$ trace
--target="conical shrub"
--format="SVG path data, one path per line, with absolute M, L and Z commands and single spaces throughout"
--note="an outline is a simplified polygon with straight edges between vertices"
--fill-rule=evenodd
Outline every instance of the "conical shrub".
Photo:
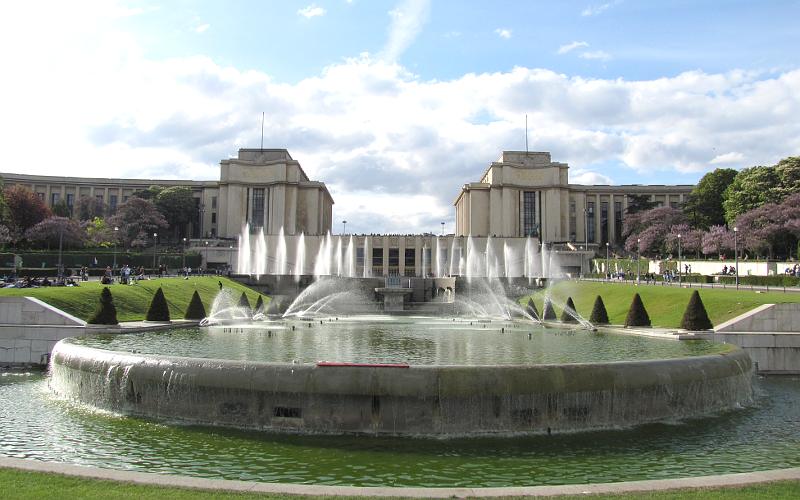
M 577 323 L 577 319 L 575 318 L 574 314 L 576 314 L 576 309 L 572 298 L 568 297 L 564 308 L 561 315 L 561 321 L 565 323 Z
M 255 306 L 254 312 L 257 313 L 264 313 L 264 308 L 265 308 L 263 299 L 262 295 L 259 295 L 256 303 Z
M 711 330 L 713 327 L 698 291 L 694 290 L 691 296 L 688 304 L 683 316 L 681 324 L 681 328 L 694 331 L 701 330 Z
M 161 287 L 160 286 L 154 295 L 146 315 L 146 321 L 170 321 L 170 315 L 168 305 Z
M 108 287 L 104 287 L 101 293 L 98 309 L 88 321 L 89 324 L 114 325 L 118 324 L 116 310 L 111 292 Z
M 543 310 L 543 315 L 542 319 L 548 321 L 553 321 L 557 319 L 552 303 L 549 299 L 545 299 Z
M 592 324 L 596 325 L 609 324 L 610 322 L 608 316 L 608 314 L 601 296 L 598 295 L 595 300 L 592 312 L 589 320 Z
M 184 316 L 184 319 L 191 320 L 202 320 L 207 316 L 206 311 L 203 304 L 198 292 L 195 290 L 193 294 Z
M 245 292 L 242 292 L 242 294 L 239 301 L 238 306 L 245 309 L 249 312 L 253 311 L 252 310 L 247 296 Z
M 539 312 L 536 307 L 534 302 L 533 301 L 530 297 L 526 307 L 526 311 L 533 317 L 537 319 L 541 318 L 540 317 Z
M 626 327 L 651 326 L 651 322 L 640 296 L 637 292 L 634 296 L 626 318 L 624 326 Z

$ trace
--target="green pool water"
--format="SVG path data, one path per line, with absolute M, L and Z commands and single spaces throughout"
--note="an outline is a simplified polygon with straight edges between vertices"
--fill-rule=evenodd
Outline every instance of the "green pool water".
M 201 477 L 315 484 L 377 486 L 485 487 L 620 481 L 669 478 L 800 466 L 800 377 L 758 379 L 755 384 L 757 397 L 754 406 L 715 416 L 687 421 L 643 426 L 633 429 L 562 435 L 513 438 L 432 439 L 284 435 L 175 425 L 107 414 L 53 398 L 47 386 L 48 379 L 42 373 L 1 373 L 0 379 L 0 455 L 5 456 L 129 470 L 167 473 Z
M 517 365 L 650 360 L 714 354 L 727 351 L 730 346 L 701 340 L 680 341 L 604 331 L 592 332 L 584 329 L 544 328 L 531 322 L 511 321 L 485 321 L 426 317 L 360 316 L 327 319 L 259 322 L 235 327 L 222 326 L 120 335 L 95 336 L 76 339 L 71 342 L 109 350 L 144 354 L 270 362 L 315 363 L 319 361 L 370 363 L 406 363 L 414 365 Z

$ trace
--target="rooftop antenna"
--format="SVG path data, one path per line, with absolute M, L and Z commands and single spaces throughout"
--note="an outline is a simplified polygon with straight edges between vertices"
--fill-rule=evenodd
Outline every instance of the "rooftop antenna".
M 529 115 L 525 114 L 525 140 L 526 152 L 526 156 L 528 153 L 528 116 Z
M 265 114 L 262 110 L 262 114 L 261 133 L 261 146 L 260 148 L 263 153 L 263 147 L 264 127 L 264 122 Z

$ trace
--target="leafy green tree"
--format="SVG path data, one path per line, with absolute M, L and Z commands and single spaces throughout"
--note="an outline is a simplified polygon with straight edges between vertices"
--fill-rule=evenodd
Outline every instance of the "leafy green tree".
M 145 189 L 137 190 L 132 193 L 132 196 L 151 201 L 155 202 L 158 195 L 165 189 L 163 186 L 156 185 L 152 185 Z
M 713 225 L 721 225 L 725 223 L 725 212 L 723 206 L 723 195 L 725 191 L 737 175 L 737 171 L 733 169 L 717 169 L 704 175 L 689 195 L 682 208 L 689 222 L 694 228 L 707 229 Z
M 780 179 L 774 167 L 758 166 L 745 169 L 739 172 L 725 191 L 723 205 L 725 213 L 725 220 L 731 226 L 738 216 L 748 211 L 767 203 L 776 203 L 781 200 Z
M 633 214 L 644 211 L 650 210 L 657 207 L 657 202 L 651 201 L 649 195 L 642 195 L 632 194 L 628 196 L 628 205 L 625 211 L 626 214 Z
M 117 315 L 111 292 L 108 287 L 104 287 L 101 294 L 99 307 L 93 316 L 89 319 L 88 323 L 93 324 L 114 325 L 118 324 Z
M 155 196 L 155 204 L 177 236 L 178 237 L 185 235 L 186 224 L 192 221 L 197 211 L 197 205 L 193 196 L 191 188 L 182 186 L 174 186 L 162 190 Z
M 71 217 L 72 213 L 71 209 L 67 204 L 65 200 L 62 199 L 53 205 L 51 209 L 54 215 L 60 217 Z
M 788 157 L 778 162 L 775 166 L 775 170 L 780 182 L 779 194 L 782 199 L 793 194 L 800 192 L 800 157 Z
M 170 317 L 169 308 L 162 289 L 160 286 L 154 295 L 149 308 L 146 314 L 146 321 L 170 321 Z
M 11 234 L 12 240 L 16 240 L 22 237 L 27 230 L 53 214 L 41 198 L 26 187 L 15 185 L 5 189 L 4 194 L 6 204 L 8 209 L 7 220 L 7 225 Z

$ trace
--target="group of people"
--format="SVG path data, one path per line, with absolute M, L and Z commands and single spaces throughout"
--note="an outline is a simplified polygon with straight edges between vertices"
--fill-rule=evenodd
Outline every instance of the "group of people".
M 27 276 L 23 278 L 19 279 L 12 275 L 3 280 L 2 288 L 34 288 L 54 286 L 79 286 L 79 283 L 72 278 L 61 277 L 51 280 L 47 277 L 42 278 L 38 278 Z
M 800 277 L 800 264 L 796 263 L 791 267 L 787 267 L 785 270 L 785 274 L 789 276 Z
M 736 275 L 736 268 L 733 266 L 724 265 L 721 274 L 724 275 Z

